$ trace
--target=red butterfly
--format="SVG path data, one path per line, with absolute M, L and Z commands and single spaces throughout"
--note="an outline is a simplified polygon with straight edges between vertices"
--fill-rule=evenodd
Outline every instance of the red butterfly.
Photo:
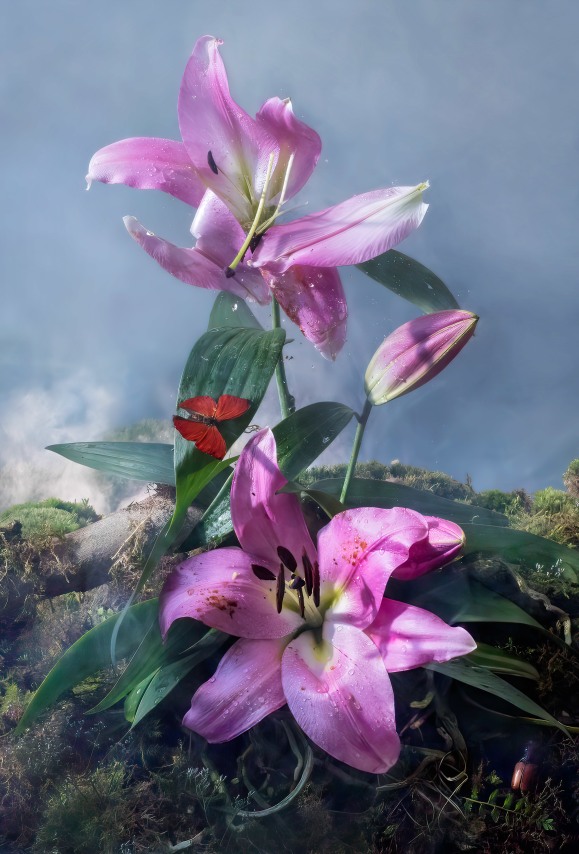
M 173 417 L 174 426 L 185 439 L 194 442 L 199 450 L 218 459 L 223 459 L 226 452 L 226 444 L 218 428 L 218 424 L 222 421 L 238 418 L 247 411 L 252 401 L 229 395 L 221 395 L 217 402 L 209 396 L 200 396 L 187 399 L 179 403 L 178 407 L 187 410 L 189 414 L 187 418 L 177 416 Z

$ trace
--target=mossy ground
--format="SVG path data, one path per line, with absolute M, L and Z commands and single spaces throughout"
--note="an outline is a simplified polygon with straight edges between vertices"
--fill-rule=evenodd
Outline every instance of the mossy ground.
M 105 671 L 88 680 L 18 739 L 9 735 L 50 665 L 76 638 L 117 610 L 127 593 L 118 583 L 84 594 L 70 594 L 34 604 L 28 620 L 2 635 L 0 645 L 0 803 L 0 850 L 49 854 L 134 854 L 183 850 L 235 854 L 241 851 L 325 854 L 429 854 L 465 851 L 513 854 L 547 851 L 575 852 L 579 845 L 579 744 L 576 737 L 565 738 L 559 731 L 526 723 L 488 695 L 469 691 L 423 670 L 394 675 L 398 722 L 405 748 L 392 774 L 377 777 L 357 772 L 314 749 L 314 767 L 309 782 L 288 808 L 262 819 L 246 815 L 282 800 L 297 782 L 301 748 L 288 740 L 289 715 L 284 710 L 229 744 L 210 746 L 181 727 L 180 718 L 198 681 L 210 674 L 216 663 L 210 659 L 190 681 L 185 680 L 143 723 L 131 730 L 120 707 L 95 716 L 86 713 L 113 683 L 114 675 Z M 532 499 L 524 493 L 479 492 L 440 473 L 430 473 L 395 463 L 386 470 L 377 463 L 362 467 L 361 476 L 392 477 L 409 485 L 506 513 L 514 525 L 577 547 L 579 534 L 578 502 L 573 494 L 547 488 Z M 566 650 L 528 628 L 491 624 L 479 637 L 533 663 L 542 676 L 537 685 L 518 685 L 560 720 L 572 720 L 579 707 L 579 673 L 576 650 Z M 525 584 L 552 599 L 572 617 L 572 634 L 578 638 L 579 595 L 554 573 L 535 569 L 524 574 Z M 513 768 L 531 739 L 535 743 L 536 785 L 527 795 L 509 789 Z M 340 468 L 315 472 L 316 478 L 340 476 Z M 558 614 L 545 611 L 545 624 L 553 628 Z

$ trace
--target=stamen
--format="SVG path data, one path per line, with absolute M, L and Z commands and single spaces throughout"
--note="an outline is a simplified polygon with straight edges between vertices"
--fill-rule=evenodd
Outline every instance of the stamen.
M 285 566 L 289 569 L 291 573 L 295 573 L 297 566 L 297 562 L 292 553 L 286 548 L 282 546 L 277 546 L 277 552 L 278 556 Z
M 256 564 L 252 564 L 251 567 L 253 572 L 258 579 L 268 581 L 276 580 L 275 574 L 270 570 L 265 567 Z
M 225 269 L 225 274 L 227 278 L 232 277 L 236 268 L 243 259 L 257 230 L 265 204 L 268 186 L 270 181 L 273 167 L 274 155 L 273 151 L 269 157 L 268 165 L 264 183 L 260 199 L 254 220 L 251 227 L 241 248 L 236 256 L 229 266 Z
M 289 158 L 280 195 L 280 197 L 274 212 L 258 229 L 258 233 L 264 233 L 273 224 L 280 214 L 280 210 L 284 203 L 285 199 L 285 195 L 295 155 L 293 151 Z
M 255 234 L 252 239 L 249 245 L 249 248 L 252 253 L 253 254 L 262 240 L 265 234 Z
M 292 573 L 291 581 L 289 585 L 290 589 L 300 591 L 302 590 L 306 583 L 302 578 L 294 573 Z
M 292 152 L 289 158 L 287 167 L 284 178 L 279 200 L 275 211 L 273 215 L 273 219 L 277 218 L 279 211 L 282 206 L 284 202 L 290 175 L 294 160 L 295 156 L 295 152 Z
M 277 578 L 276 599 L 276 605 L 278 614 L 281 613 L 285 591 L 285 573 L 283 564 L 280 564 L 280 570 Z
M 302 556 L 302 561 L 304 572 L 304 576 L 306 587 L 308 597 L 311 596 L 313 588 L 313 569 L 312 564 L 305 550 Z
M 210 168 L 215 175 L 219 174 L 219 170 L 216 164 L 213 156 L 211 150 L 209 150 L 207 156 L 208 164 Z
M 320 578 L 319 565 L 316 560 L 313 567 L 313 595 L 314 603 L 318 608 L 320 604 Z

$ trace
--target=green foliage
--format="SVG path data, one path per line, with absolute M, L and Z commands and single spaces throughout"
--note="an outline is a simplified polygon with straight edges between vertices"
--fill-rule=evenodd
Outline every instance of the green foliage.
M 559 809 L 558 792 L 548 780 L 538 797 L 506 789 L 502 779 L 493 771 L 480 784 L 477 780 L 473 785 L 470 797 L 463 797 L 463 808 L 466 815 L 477 815 L 490 818 L 495 825 L 504 825 L 508 828 L 517 830 L 527 838 L 534 838 L 537 831 L 555 831 L 555 820 L 551 812 Z
M 21 524 L 23 537 L 36 541 L 45 539 L 52 536 L 61 537 L 98 519 L 98 515 L 86 500 L 79 502 L 69 502 L 54 498 L 49 498 L 39 502 L 30 502 L 12 506 L 0 514 L 0 526 L 6 526 L 18 520 Z
M 480 503 L 472 498 L 476 495 L 469 486 L 461 483 L 441 472 L 431 472 L 425 469 L 401 463 L 396 460 L 387 465 L 374 460 L 368 462 L 358 463 L 356 467 L 356 477 L 375 480 L 392 480 L 401 482 L 405 485 L 418 489 L 430 491 L 444 498 L 465 501 L 473 500 L 476 504 Z M 338 478 L 343 480 L 347 466 L 343 464 L 312 467 L 301 477 L 301 481 L 308 486 L 319 480 Z
M 563 476 L 563 481 L 570 495 L 576 499 L 579 499 L 579 459 L 574 459 L 569 465 Z
M 519 491 L 506 492 L 496 489 L 481 491 L 477 494 L 475 503 L 479 506 L 508 515 L 512 514 L 514 511 L 522 509 L 522 499 Z
M 533 505 L 533 513 L 539 513 L 558 514 L 568 510 L 576 509 L 577 503 L 571 496 L 562 491 L 552 487 L 548 487 L 538 491 L 534 494 Z

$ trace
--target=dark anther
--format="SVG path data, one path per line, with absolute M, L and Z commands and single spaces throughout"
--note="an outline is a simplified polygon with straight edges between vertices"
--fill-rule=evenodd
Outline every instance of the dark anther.
M 212 154 L 211 150 L 210 149 L 207 156 L 208 164 L 211 169 L 213 173 L 217 175 L 219 171 Z
M 261 234 L 255 234 L 251 239 L 249 244 L 249 248 L 252 253 L 253 254 L 257 248 L 264 236 L 262 232 Z
M 285 591 L 285 574 L 283 564 L 280 564 L 280 570 L 277 579 L 276 596 L 276 600 L 277 612 L 281 613 L 283 602 L 284 595 Z
M 313 594 L 314 604 L 318 607 L 320 603 L 320 580 L 319 565 L 316 560 L 313 567 Z
M 303 593 L 301 587 L 297 589 L 298 601 L 300 609 L 300 615 L 303 619 L 305 616 L 305 606 Z
M 226 267 L 224 271 L 226 279 L 227 278 L 231 278 L 235 276 L 235 270 L 228 266 L 229 267 Z
M 290 571 L 290 572 L 294 573 L 297 568 L 297 562 L 291 552 L 286 548 L 282 546 L 277 546 L 277 552 L 278 556 L 283 563 Z
M 307 594 L 309 596 L 311 596 L 313 588 L 313 568 L 310 560 L 305 550 L 302 556 L 302 561 L 304 572 L 304 576 Z
M 305 586 L 305 582 L 299 575 L 292 574 L 291 581 L 289 587 L 294 590 L 301 590 Z
M 270 570 L 265 567 L 255 564 L 251 564 L 252 570 L 256 577 L 261 580 L 265 580 L 269 581 L 276 580 L 275 574 Z

